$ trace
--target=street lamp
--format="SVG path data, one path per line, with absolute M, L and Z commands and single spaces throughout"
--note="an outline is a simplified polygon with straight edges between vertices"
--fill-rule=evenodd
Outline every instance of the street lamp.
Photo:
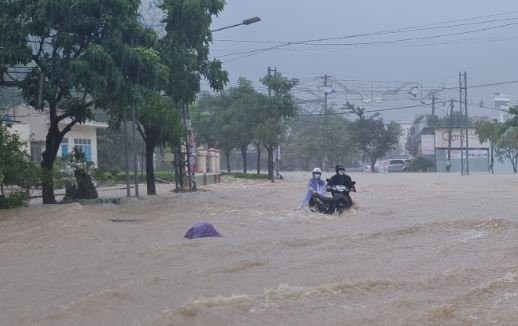
M 190 119 L 189 112 L 189 108 L 186 104 L 182 109 L 183 121 L 187 131 L 186 144 L 186 160 L 187 170 L 189 185 L 189 191 L 196 190 L 196 182 L 194 174 L 192 169 L 193 165 L 192 163 L 196 152 L 196 148 L 194 147 L 193 136 Z M 253 17 L 248 19 L 243 20 L 241 23 L 213 30 L 210 32 L 215 32 L 243 25 L 248 25 L 262 21 L 259 17 Z
M 251 17 L 253 18 L 246 19 L 244 20 L 240 23 L 233 25 L 216 29 L 211 31 L 211 32 L 215 32 L 231 28 L 236 27 L 243 25 L 248 25 L 259 22 L 262 20 L 258 17 Z

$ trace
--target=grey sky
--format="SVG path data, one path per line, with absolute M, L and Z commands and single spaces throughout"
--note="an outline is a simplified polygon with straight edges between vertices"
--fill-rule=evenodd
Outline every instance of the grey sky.
M 240 76 L 256 81 L 265 74 L 268 66 L 276 66 L 285 76 L 299 78 L 305 87 L 317 90 L 320 82 L 316 77 L 328 74 L 339 80 L 394 81 L 414 81 L 423 83 L 425 87 L 458 86 L 458 71 L 467 71 L 470 85 L 513 80 L 518 80 L 518 68 L 516 61 L 518 34 L 518 25 L 512 25 L 504 28 L 447 37 L 379 46 L 290 46 L 257 54 L 236 60 L 240 55 L 221 57 L 231 77 L 231 85 Z M 214 22 L 213 28 L 231 25 L 253 16 L 262 17 L 262 22 L 214 33 L 215 40 L 212 55 L 218 57 L 232 53 L 271 47 L 279 43 L 246 43 L 228 42 L 223 40 L 262 41 L 296 41 L 343 36 L 431 24 L 514 11 L 518 11 L 518 2 L 511 0 L 484 1 L 480 0 L 442 0 L 428 1 L 392 0 L 388 1 L 294 0 L 229 0 L 224 11 Z M 382 36 L 372 36 L 328 41 L 323 43 L 350 43 L 395 40 L 412 37 L 432 36 L 470 31 L 507 24 L 518 23 L 518 13 L 482 18 L 476 21 L 462 21 L 456 24 L 474 23 L 453 28 L 428 30 Z M 493 93 L 499 91 L 506 93 L 515 101 L 518 97 L 518 84 L 504 86 L 469 89 L 470 103 L 484 102 L 485 106 L 492 106 Z M 374 92 L 372 98 L 376 98 L 376 91 L 397 87 L 398 83 L 343 82 L 348 87 L 367 93 L 370 87 Z M 394 97 L 386 97 L 375 105 L 368 103 L 371 107 L 381 108 L 412 104 L 406 91 Z M 386 118 L 412 119 L 421 109 L 391 112 Z M 342 91 L 331 95 L 334 102 L 343 103 L 347 94 L 349 99 L 359 99 Z M 459 97 L 456 90 L 439 93 L 442 98 Z M 474 104 L 473 113 L 492 115 L 491 111 L 478 109 Z M 312 95 L 299 91 L 299 97 L 310 99 Z M 475 23 L 489 20 L 499 20 L 491 23 Z

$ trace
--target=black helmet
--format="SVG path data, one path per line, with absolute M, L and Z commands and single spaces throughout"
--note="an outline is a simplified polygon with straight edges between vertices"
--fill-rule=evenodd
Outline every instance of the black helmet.
M 342 164 L 340 163 L 336 165 L 335 168 L 336 173 L 340 172 L 338 171 L 341 170 L 345 171 L 345 166 Z

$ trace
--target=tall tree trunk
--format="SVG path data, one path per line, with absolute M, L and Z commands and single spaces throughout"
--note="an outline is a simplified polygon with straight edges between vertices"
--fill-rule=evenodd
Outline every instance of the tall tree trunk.
M 491 149 L 490 166 L 491 174 L 494 174 L 494 144 L 495 143 L 491 142 L 491 147 L 490 151 Z
M 55 204 L 56 202 L 54 191 L 54 182 L 52 174 L 53 165 L 55 161 L 63 136 L 59 130 L 57 123 L 52 123 L 50 128 L 46 137 L 46 141 L 45 150 L 42 154 L 42 160 L 41 164 L 42 170 L 42 190 L 43 204 Z
M 147 160 L 146 155 L 147 148 L 147 144 L 143 144 L 142 146 L 141 157 L 141 177 L 145 176 L 144 175 L 144 170 L 145 160 Z M 154 153 L 154 150 L 153 151 Z
M 268 153 L 268 179 L 274 182 L 274 161 L 273 161 L 275 146 L 271 145 L 267 146 L 265 145 L 266 148 Z
M 176 191 L 179 192 L 183 191 L 184 187 L 183 183 L 184 173 L 184 166 L 181 158 L 182 156 L 180 148 L 176 148 L 174 153 L 175 157 L 174 161 L 175 173 L 175 181 Z
M 258 142 L 255 143 L 255 144 L 257 151 L 257 172 L 258 176 L 260 174 L 261 158 L 261 144 Z
M 243 173 L 247 174 L 247 154 L 248 144 L 246 145 L 241 145 L 241 151 L 243 162 Z
M 371 172 L 374 172 L 372 173 L 376 172 L 375 169 L 375 167 L 376 159 L 371 159 Z
M 155 175 L 154 172 L 154 151 L 156 146 L 154 142 L 149 138 L 148 138 L 145 143 L 146 172 L 147 192 L 148 195 L 156 195 Z
M 227 166 L 227 172 L 230 173 L 231 173 L 230 156 L 230 152 L 232 151 L 225 151 L 226 162 Z

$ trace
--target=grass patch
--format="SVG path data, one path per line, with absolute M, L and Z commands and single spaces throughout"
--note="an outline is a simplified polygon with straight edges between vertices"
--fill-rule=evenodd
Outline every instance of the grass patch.
M 269 177 L 265 174 L 257 174 L 238 172 L 233 172 L 229 173 L 227 172 L 223 172 L 222 175 L 225 176 L 230 176 L 236 178 L 248 179 L 255 180 L 267 180 L 268 178 Z

